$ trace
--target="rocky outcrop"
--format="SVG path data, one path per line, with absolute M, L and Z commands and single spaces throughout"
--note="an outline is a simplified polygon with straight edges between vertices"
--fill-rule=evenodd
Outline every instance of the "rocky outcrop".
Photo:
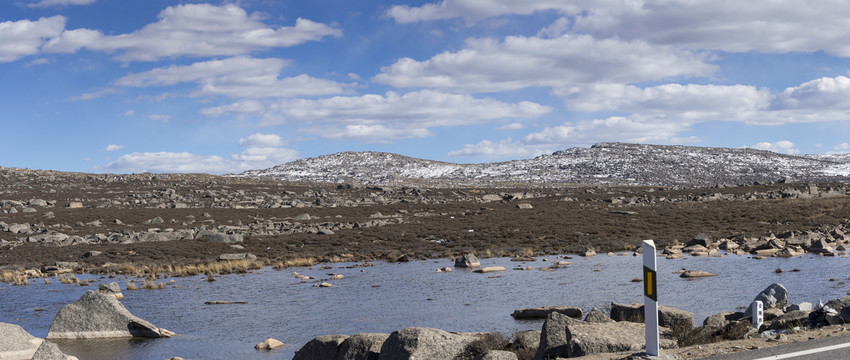
M 645 347 L 645 334 L 643 324 L 628 322 L 615 322 L 593 323 L 575 320 L 558 313 L 552 313 L 544 324 L 539 347 L 535 356 L 535 360 L 542 360 L 560 357 L 577 357 L 601 353 L 624 352 L 637 352 Z M 676 343 L 667 329 L 661 328 L 661 347 L 666 348 L 675 347 Z
M 328 335 L 324 336 L 319 336 L 309 341 L 296 352 L 292 360 L 321 360 L 336 359 L 339 355 L 340 345 L 350 336 L 344 335 Z
M 614 321 L 598 309 L 594 307 L 587 315 L 584 320 L 586 322 L 599 323 L 610 322 Z
M 16 324 L 0 323 L 0 349 L 0 359 L 30 359 L 44 340 L 33 336 Z
M 377 360 L 380 354 L 382 346 L 391 334 L 379 333 L 358 333 L 345 340 L 339 347 L 339 353 L 335 360 Z
M 543 306 L 545 307 L 527 308 L 521 308 L 514 310 L 511 316 L 516 319 L 546 319 L 551 313 L 556 312 L 563 314 L 570 317 L 579 319 L 583 316 L 583 312 L 581 308 L 573 306 Z
M 150 338 L 169 337 L 175 334 L 167 330 L 158 328 L 148 322 L 133 315 L 113 296 L 97 291 L 88 291 L 74 303 L 64 306 L 57 314 L 48 332 L 47 339 L 75 339 L 130 337 L 143 337 Z
M 378 359 L 383 360 L 412 359 L 454 359 L 465 353 L 468 345 L 477 339 L 474 335 L 450 333 L 439 329 L 415 327 L 398 330 L 391 334 L 384 343 Z

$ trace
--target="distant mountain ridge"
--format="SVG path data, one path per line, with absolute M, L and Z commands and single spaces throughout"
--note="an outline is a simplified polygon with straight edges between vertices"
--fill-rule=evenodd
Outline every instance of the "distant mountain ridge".
M 423 181 L 428 182 L 449 182 L 459 184 L 520 183 L 565 183 L 643 185 L 693 185 L 766 183 L 780 181 L 850 181 L 850 155 L 819 155 L 795 156 L 754 149 L 632 144 L 620 143 L 598 143 L 589 148 L 572 148 L 529 159 L 479 164 L 460 164 L 414 158 L 391 153 L 375 152 L 344 152 L 297 160 L 267 169 L 242 172 L 241 177 L 270 177 L 281 180 L 340 183 L 348 182 L 378 184 L 387 184 Z

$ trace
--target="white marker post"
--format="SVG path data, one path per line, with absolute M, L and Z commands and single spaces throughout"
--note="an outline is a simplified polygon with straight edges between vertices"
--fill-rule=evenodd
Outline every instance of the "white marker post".
M 658 316 L 657 293 L 657 279 L 656 248 L 653 240 L 644 240 L 642 244 L 643 262 L 645 306 L 645 323 L 646 351 L 649 356 L 659 356 L 659 335 Z
M 755 301 L 751 304 L 752 324 L 755 329 L 759 329 L 764 322 L 764 318 L 763 303 L 760 301 Z

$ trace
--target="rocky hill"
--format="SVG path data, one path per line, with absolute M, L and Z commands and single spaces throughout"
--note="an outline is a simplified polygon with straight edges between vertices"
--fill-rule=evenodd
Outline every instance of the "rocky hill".
M 460 164 L 418 159 L 391 153 L 371 152 L 345 152 L 298 160 L 267 169 L 243 172 L 240 176 L 253 177 L 267 177 L 291 181 L 344 182 L 384 184 L 417 182 L 478 185 L 493 183 L 562 183 L 648 185 L 674 185 L 693 186 L 717 184 L 745 184 L 784 181 L 850 181 L 850 156 L 794 156 L 753 149 L 650 145 L 615 143 L 600 143 L 588 148 L 573 148 L 530 159 L 480 164 Z

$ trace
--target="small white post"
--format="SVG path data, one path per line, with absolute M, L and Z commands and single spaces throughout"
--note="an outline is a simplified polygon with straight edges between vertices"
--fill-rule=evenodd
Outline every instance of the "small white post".
M 763 305 L 762 301 L 754 301 L 751 305 L 752 320 L 752 324 L 755 329 L 759 329 L 764 321 Z
M 644 240 L 642 244 L 643 260 L 645 306 L 645 323 L 646 351 L 649 356 L 659 356 L 659 335 L 658 316 L 657 293 L 657 279 L 656 248 L 653 240 Z

